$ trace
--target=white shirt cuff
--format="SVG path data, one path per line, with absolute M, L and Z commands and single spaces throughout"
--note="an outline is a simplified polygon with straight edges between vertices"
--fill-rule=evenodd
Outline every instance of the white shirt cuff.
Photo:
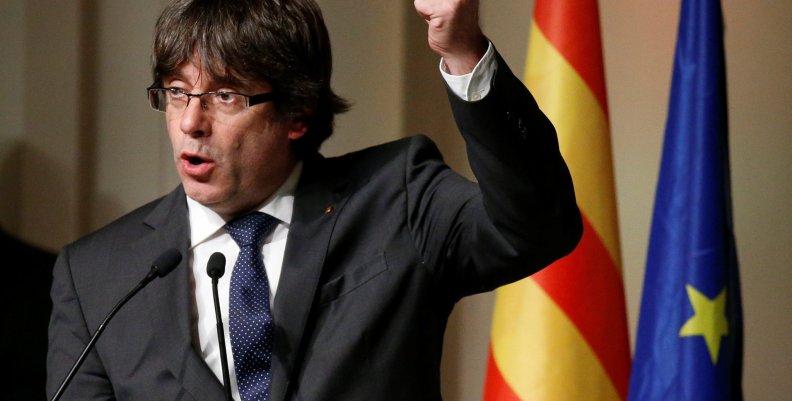
M 463 100 L 468 101 L 479 101 L 487 95 L 491 87 L 491 81 L 495 73 L 497 65 L 492 44 L 490 41 L 487 50 L 472 72 L 464 75 L 452 75 L 448 73 L 443 60 L 440 61 L 440 71 L 450 90 Z

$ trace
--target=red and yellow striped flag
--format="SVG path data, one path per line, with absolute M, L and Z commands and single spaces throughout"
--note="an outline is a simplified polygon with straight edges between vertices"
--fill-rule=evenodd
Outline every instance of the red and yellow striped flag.
M 531 277 L 497 290 L 484 395 L 486 401 L 525 400 L 625 400 L 628 386 L 630 355 L 620 254 L 607 105 L 597 0 L 536 0 L 531 30 L 525 77 L 526 84 L 557 129 L 561 151 L 571 171 L 584 224 L 583 239 L 571 254 Z

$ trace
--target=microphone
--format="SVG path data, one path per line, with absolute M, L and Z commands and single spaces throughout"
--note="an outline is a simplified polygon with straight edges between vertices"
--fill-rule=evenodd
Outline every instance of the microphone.
M 219 304 L 218 289 L 218 279 L 224 276 L 226 260 L 225 256 L 221 252 L 216 252 L 211 255 L 207 264 L 207 275 L 212 278 L 212 286 L 216 321 L 217 333 L 221 358 L 221 362 L 224 388 L 226 393 L 226 401 L 233 401 L 231 393 L 229 372 L 221 313 Z
M 78 358 L 54 395 L 51 401 L 55 401 L 59 399 L 83 362 L 105 328 L 107 324 L 120 308 L 151 281 L 158 277 L 164 277 L 169 273 L 178 265 L 182 258 L 181 253 L 173 247 L 164 252 L 154 261 L 148 274 L 125 296 L 118 302 L 103 320 Z

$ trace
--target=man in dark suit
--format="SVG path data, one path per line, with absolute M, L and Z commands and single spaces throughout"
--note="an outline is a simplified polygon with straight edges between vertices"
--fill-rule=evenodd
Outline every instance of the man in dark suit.
M 173 273 L 150 284 L 117 314 L 63 396 L 74 400 L 223 400 L 220 345 L 216 335 L 210 282 L 204 271 L 211 253 L 223 252 L 234 270 L 219 281 L 220 303 L 225 318 L 251 299 L 267 312 L 262 325 L 246 332 L 263 351 L 254 389 L 250 390 L 246 349 L 234 341 L 235 323 L 224 322 L 231 369 L 229 384 L 236 400 L 440 400 L 439 372 L 444 328 L 453 306 L 461 297 L 490 290 L 529 275 L 572 250 L 581 236 L 581 223 L 568 170 L 559 153 L 554 129 L 479 29 L 477 1 L 417 0 L 414 7 L 428 22 L 428 44 L 440 57 L 454 115 L 466 143 L 477 185 L 450 171 L 429 139 L 420 135 L 334 158 L 322 158 L 317 148 L 332 131 L 333 117 L 347 107 L 330 89 L 330 45 L 320 11 L 312 0 L 260 0 L 213 2 L 182 0 L 167 6 L 156 25 L 154 49 L 154 83 L 148 93 L 153 108 L 164 112 L 181 185 L 170 193 L 64 248 L 55 266 L 50 337 L 48 392 L 52 394 L 111 305 L 146 274 L 154 258 L 171 246 L 186 256 Z M 274 222 L 251 256 L 241 256 L 233 224 L 259 212 L 268 214 Z M 264 296 L 235 295 L 235 272 L 263 262 L 265 289 Z

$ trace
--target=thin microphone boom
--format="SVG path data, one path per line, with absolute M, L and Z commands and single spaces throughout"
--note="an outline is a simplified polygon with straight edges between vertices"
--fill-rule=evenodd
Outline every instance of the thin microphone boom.
M 114 306 L 101 323 L 63 381 L 51 400 L 55 401 L 59 399 L 93 347 L 109 321 L 125 303 L 150 282 L 158 277 L 163 277 L 169 273 L 178 265 L 182 258 L 181 252 L 173 248 L 170 248 L 161 254 L 152 265 L 150 270 L 146 277 Z
M 221 312 L 220 310 L 218 292 L 218 279 L 224 276 L 226 260 L 225 256 L 221 252 L 216 252 L 211 255 L 207 264 L 207 273 L 212 279 L 212 284 L 213 296 L 216 319 L 216 324 L 219 347 L 221 358 L 223 381 L 227 401 L 233 401 L 231 393 L 229 370 L 225 343 Z

